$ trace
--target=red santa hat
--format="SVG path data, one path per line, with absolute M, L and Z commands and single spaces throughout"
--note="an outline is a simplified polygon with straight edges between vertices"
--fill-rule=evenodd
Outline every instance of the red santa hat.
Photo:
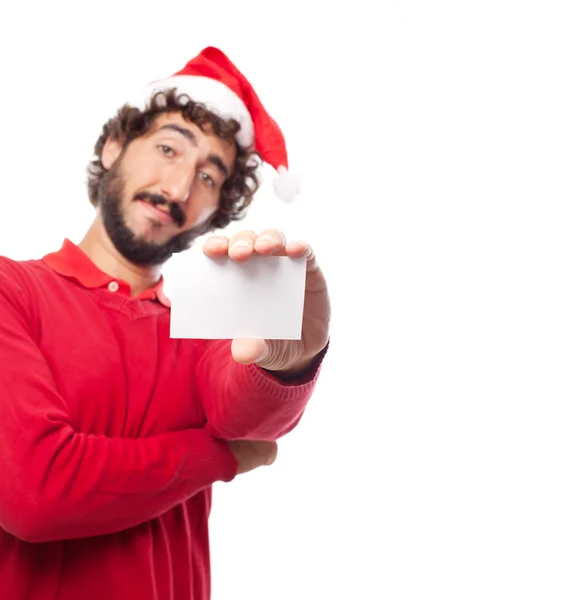
M 232 118 L 239 122 L 241 127 L 237 135 L 237 142 L 243 147 L 253 147 L 261 156 L 264 161 L 276 169 L 278 175 L 274 182 L 275 193 L 281 200 L 290 201 L 299 193 L 299 183 L 296 176 L 288 172 L 288 159 L 284 136 L 275 120 L 268 114 L 250 83 L 221 50 L 214 47 L 208 47 L 187 63 L 185 67 L 170 77 L 156 81 L 148 85 L 138 103 L 140 107 L 144 106 L 156 92 L 176 88 L 178 92 L 186 95 L 193 101 L 201 103 L 218 116 L 228 119 Z

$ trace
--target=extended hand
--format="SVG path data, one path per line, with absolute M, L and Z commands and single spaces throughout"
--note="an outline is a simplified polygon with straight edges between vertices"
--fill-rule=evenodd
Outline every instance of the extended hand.
M 272 229 L 263 231 L 258 237 L 253 231 L 243 231 L 230 238 L 223 236 L 213 236 L 207 239 L 203 247 L 204 254 L 212 258 L 228 256 L 235 261 L 243 262 L 255 254 L 263 256 L 287 256 L 295 258 L 307 257 L 304 307 L 302 327 L 302 335 L 300 340 L 269 340 L 240 338 L 232 340 L 232 354 L 235 360 L 243 364 L 255 363 L 265 369 L 287 374 L 289 376 L 296 375 L 308 368 L 327 343 L 329 338 L 330 305 L 326 282 L 322 272 L 317 264 L 312 248 L 305 242 L 287 242 L 282 232 Z

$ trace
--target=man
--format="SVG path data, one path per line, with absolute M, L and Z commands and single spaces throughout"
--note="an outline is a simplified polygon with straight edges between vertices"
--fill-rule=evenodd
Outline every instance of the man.
M 60 250 L 37 260 L 17 262 L 0 257 L 0 594 L 3 600 L 69 600 L 75 599 L 206 600 L 210 597 L 208 527 L 212 485 L 274 461 L 277 440 L 296 426 L 312 393 L 328 343 L 329 303 L 324 278 L 307 243 L 287 243 L 280 231 L 209 237 L 202 250 L 209 256 L 244 261 L 254 254 L 308 256 L 302 339 L 298 341 L 237 339 L 232 342 L 169 339 L 169 302 L 163 293 L 161 267 L 173 254 L 188 248 L 197 236 L 241 218 L 257 187 L 257 154 L 288 178 L 283 136 L 244 77 L 219 49 L 207 48 L 174 77 L 149 87 L 137 106 L 127 105 L 105 126 L 89 169 L 89 196 L 97 211 L 95 220 L 78 247 L 67 239 Z M 278 194 L 289 196 L 296 192 L 282 182 Z

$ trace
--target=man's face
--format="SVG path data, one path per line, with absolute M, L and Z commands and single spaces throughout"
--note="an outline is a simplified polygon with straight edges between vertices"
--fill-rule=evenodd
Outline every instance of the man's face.
M 136 264 L 151 265 L 163 263 L 174 253 L 185 250 L 218 209 L 221 189 L 226 179 L 232 174 L 236 156 L 236 145 L 218 138 L 209 129 L 205 131 L 185 119 L 178 113 L 161 114 L 148 133 L 134 140 L 123 151 L 122 142 L 108 141 L 103 149 L 102 162 L 108 171 L 103 179 L 99 193 L 99 208 L 107 232 L 116 247 L 127 259 Z

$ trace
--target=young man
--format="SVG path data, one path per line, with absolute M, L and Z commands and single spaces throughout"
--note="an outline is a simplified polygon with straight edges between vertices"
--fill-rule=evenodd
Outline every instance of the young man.
M 244 77 L 219 49 L 207 48 L 175 76 L 149 87 L 138 106 L 126 105 L 105 127 L 96 145 L 96 156 L 89 169 L 89 197 L 97 211 L 95 220 L 78 246 L 66 239 L 61 249 L 38 260 L 17 262 L 0 257 L 0 597 L 4 600 L 127 600 L 207 600 L 210 595 L 208 527 L 212 485 L 274 461 L 277 440 L 296 426 L 312 393 L 329 337 L 329 301 L 324 278 L 308 245 L 286 242 L 281 231 L 243 232 L 230 238 L 211 236 L 202 248 L 208 256 L 245 260 L 254 254 L 308 255 L 302 340 L 294 341 L 237 340 L 233 342 L 169 339 L 169 303 L 162 290 L 161 265 L 174 254 L 188 248 L 196 237 L 241 217 L 257 187 L 257 154 L 288 177 L 283 136 Z

